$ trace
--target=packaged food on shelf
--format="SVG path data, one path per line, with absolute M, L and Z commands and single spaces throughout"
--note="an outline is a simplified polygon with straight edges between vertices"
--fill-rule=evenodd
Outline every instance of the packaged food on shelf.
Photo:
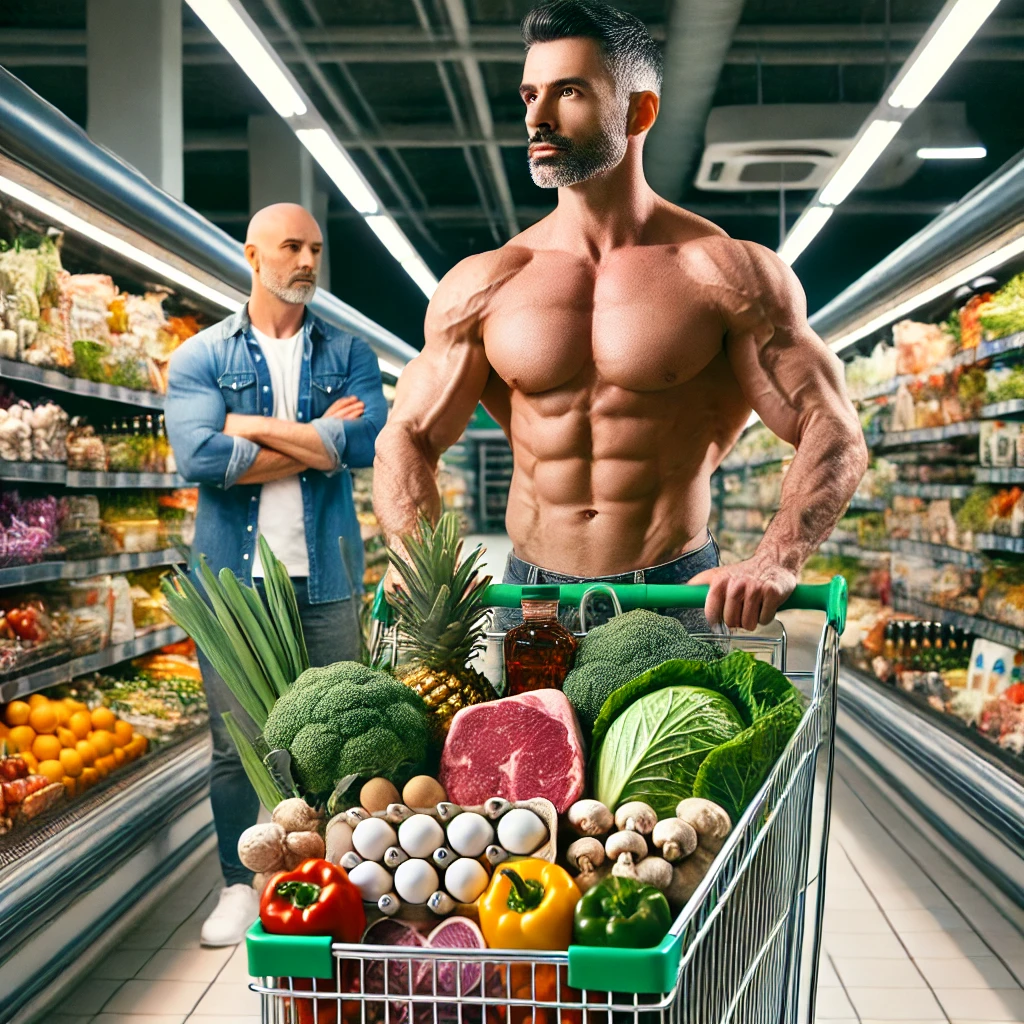
M 869 356 L 855 356 L 846 366 L 846 381 L 851 397 L 858 399 L 870 390 L 891 381 L 897 374 L 897 352 L 896 347 L 883 341 L 876 345 Z
M 916 375 L 948 359 L 955 353 L 956 341 L 944 324 L 929 324 L 905 320 L 894 324 L 892 331 L 896 354 L 896 363 L 897 373 L 901 375 Z
M 166 605 L 161 594 L 161 581 L 168 571 L 164 567 L 142 572 L 133 572 L 126 575 L 131 588 L 132 612 L 135 628 L 139 632 L 145 632 L 172 624 L 172 620 L 167 611 Z
M 91 579 L 62 581 L 51 585 L 45 590 L 51 606 L 62 623 L 68 652 L 71 658 L 93 653 L 109 645 L 113 610 L 113 594 L 109 575 Z
M 1024 330 L 1024 273 L 1015 276 L 1000 289 L 977 305 L 977 315 L 987 341 L 1007 336 Z
M 102 557 L 115 553 L 114 539 L 104 530 L 99 497 L 92 494 L 70 494 L 62 499 L 62 514 L 59 524 L 57 542 L 62 550 L 61 557 L 68 560 L 78 560 Z
M 55 622 L 48 600 L 39 594 L 20 594 L 0 593 L 0 676 L 10 676 L 62 654 L 66 650 L 62 623 L 59 618 Z
M 105 472 L 108 468 L 108 459 L 107 450 L 102 438 L 98 436 L 94 427 L 90 425 L 81 417 L 74 417 L 71 421 L 67 439 L 67 465 L 69 469 L 76 470 Z
M 158 515 L 160 530 L 160 549 L 175 547 L 190 548 L 194 539 L 195 527 L 195 517 L 198 505 L 198 490 L 194 488 L 181 488 L 168 493 L 162 493 L 158 499 Z
M 161 549 L 162 541 L 158 499 L 155 492 L 142 490 L 112 491 L 104 498 L 102 512 L 103 528 L 111 540 L 113 548 L 117 552 L 136 553 L 153 552 Z
M 1016 464 L 1018 443 L 1021 431 L 1021 424 L 1014 422 L 1006 422 L 995 420 L 988 420 L 981 423 L 979 450 L 979 465 L 987 467 L 1011 467 Z

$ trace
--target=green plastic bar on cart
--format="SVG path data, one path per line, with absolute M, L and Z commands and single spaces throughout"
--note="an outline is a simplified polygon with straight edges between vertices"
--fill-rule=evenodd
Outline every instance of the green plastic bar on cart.
M 265 931 L 259 920 L 248 930 L 246 943 L 249 976 L 258 978 L 275 977 L 298 977 L 332 979 L 334 975 L 336 961 L 332 953 L 332 939 L 328 936 L 300 936 L 271 934 Z
M 609 588 L 615 592 L 624 610 L 639 608 L 700 608 L 704 606 L 709 588 L 705 586 L 638 584 L 601 584 L 602 589 Z M 846 579 L 837 575 L 828 584 L 812 585 L 798 585 L 789 599 L 781 606 L 781 610 L 813 610 L 825 612 L 830 623 L 840 636 L 845 629 L 848 597 Z M 488 587 L 483 595 L 484 604 L 490 607 L 515 608 L 520 607 L 522 586 L 497 583 Z M 595 583 L 578 583 L 559 586 L 559 598 L 562 603 L 577 606 L 584 595 Z M 393 621 L 393 610 L 387 602 L 382 583 L 378 588 L 373 607 L 373 617 L 389 626 Z

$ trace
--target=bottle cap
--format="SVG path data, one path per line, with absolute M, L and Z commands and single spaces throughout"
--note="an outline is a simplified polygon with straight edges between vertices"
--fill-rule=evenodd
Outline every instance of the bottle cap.
M 521 593 L 521 600 L 537 600 L 558 601 L 560 588 L 556 585 L 533 585 L 523 587 Z

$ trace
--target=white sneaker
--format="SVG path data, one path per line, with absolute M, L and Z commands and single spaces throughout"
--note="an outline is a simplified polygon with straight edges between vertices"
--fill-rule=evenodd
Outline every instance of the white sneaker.
M 260 896 L 250 885 L 237 884 L 221 889 L 218 904 L 203 924 L 201 932 L 201 945 L 217 947 L 235 945 L 243 940 L 248 929 L 258 917 Z

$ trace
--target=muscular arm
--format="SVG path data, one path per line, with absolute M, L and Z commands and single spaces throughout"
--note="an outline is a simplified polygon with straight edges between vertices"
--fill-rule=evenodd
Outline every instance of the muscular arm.
M 405 368 L 399 380 L 391 416 L 377 439 L 374 467 L 374 507 L 385 535 L 393 546 L 402 535 L 413 533 L 420 512 L 435 520 L 441 509 L 435 471 L 441 454 L 461 436 L 485 390 L 490 372 L 480 331 L 480 314 L 487 289 L 485 257 L 473 257 L 458 265 L 443 279 L 430 302 L 425 321 L 425 345 L 422 353 Z
M 751 560 L 718 572 L 713 582 L 707 608 L 709 616 L 746 628 L 771 621 L 780 603 L 791 593 L 801 567 L 836 525 L 867 468 L 868 454 L 857 415 L 845 389 L 842 364 L 807 324 L 805 296 L 795 274 L 770 251 L 759 246 L 742 245 L 736 270 L 737 279 L 745 282 L 743 289 L 726 293 L 723 300 L 727 354 L 746 399 L 768 428 L 798 449 L 784 480 L 780 507 Z
M 257 455 L 254 463 L 236 482 L 245 485 L 266 483 L 294 475 L 307 468 L 306 464 L 272 449 L 262 448 Z

